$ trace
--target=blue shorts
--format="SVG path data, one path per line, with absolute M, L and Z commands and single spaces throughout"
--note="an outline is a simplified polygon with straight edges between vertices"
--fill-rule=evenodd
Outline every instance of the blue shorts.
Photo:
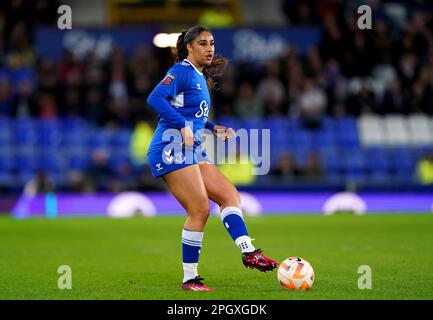
M 165 151 L 163 147 L 159 149 L 148 152 L 148 161 L 151 169 L 152 175 L 155 178 L 162 176 L 167 173 L 195 164 L 197 164 L 203 161 L 211 162 L 207 157 L 206 152 L 199 146 L 194 146 L 194 148 L 190 147 L 186 148 L 185 147 L 181 148 L 166 150 Z

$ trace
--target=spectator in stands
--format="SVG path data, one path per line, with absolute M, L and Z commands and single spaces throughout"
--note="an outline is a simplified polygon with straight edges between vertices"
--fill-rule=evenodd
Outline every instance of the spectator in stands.
M 317 153 L 315 152 L 309 152 L 307 156 L 306 164 L 302 174 L 302 179 L 306 181 L 318 181 L 323 179 L 324 177 L 324 171 L 321 164 L 320 159 Z
M 99 127 L 101 126 L 104 116 L 105 108 L 105 104 L 103 98 L 103 92 L 97 87 L 89 87 L 86 93 L 85 100 L 85 110 L 84 114 L 86 119 L 93 125 Z
M 408 52 L 403 54 L 399 60 L 397 69 L 398 75 L 401 80 L 403 87 L 408 88 L 415 80 L 419 72 L 418 59 L 414 52 Z
M 264 111 L 266 115 L 283 115 L 286 111 L 284 107 L 285 99 L 285 89 L 283 84 L 279 78 L 280 68 L 279 61 L 275 60 L 270 60 L 266 66 L 265 76 L 260 82 L 257 88 L 257 98 L 264 106 Z
M 234 105 L 236 115 L 241 118 L 246 118 L 250 117 L 254 118 L 258 118 L 262 117 L 263 111 L 263 107 L 259 100 L 256 97 L 254 87 L 250 82 L 244 81 L 239 86 L 237 97 L 236 101 Z
M 37 71 L 38 77 L 38 90 L 51 93 L 56 95 L 57 83 L 58 80 L 56 70 L 56 64 L 52 59 L 48 58 L 42 58 L 39 63 Z
M 81 85 L 83 80 L 84 74 L 84 66 L 79 63 L 75 58 L 73 52 L 67 51 L 60 62 L 58 68 L 59 79 L 65 84 L 72 86 L 76 86 Z
M 12 113 L 12 92 L 10 84 L 9 79 L 5 76 L 0 75 L 0 116 L 5 116 L 10 117 Z
M 108 163 L 109 154 L 105 149 L 99 148 L 93 151 L 91 155 L 91 163 L 87 171 L 87 178 L 91 187 L 91 190 L 98 191 L 108 191 L 112 189 L 114 178 L 114 172 Z
M 305 67 L 306 71 L 306 75 L 314 79 L 319 79 L 322 75 L 324 71 L 324 68 L 321 56 L 320 55 L 318 48 L 314 46 L 313 46 L 308 49 L 307 56 L 307 62 Z
M 56 98 L 52 93 L 42 92 L 38 95 L 37 103 L 38 101 L 38 114 L 40 118 L 48 119 L 52 119 L 57 117 L 58 115 L 58 111 Z
M 298 165 L 296 159 L 292 154 L 288 153 L 282 153 L 278 159 L 276 166 L 270 171 L 270 175 L 275 179 L 282 182 L 288 182 L 296 180 L 300 178 L 303 174 L 302 170 Z
M 13 108 L 14 116 L 18 118 L 31 117 L 37 116 L 38 112 L 37 111 L 37 105 L 33 91 L 33 85 L 30 79 L 24 79 L 18 82 L 16 90 L 16 94 L 13 101 Z
M 58 1 L 54 0 L 35 0 L 34 3 L 34 17 L 33 15 L 35 25 L 53 25 L 57 23 L 58 16 L 57 12 L 59 5 Z
M 318 87 L 312 79 L 306 79 L 303 90 L 300 94 L 297 102 L 298 114 L 301 119 L 302 119 L 304 127 L 308 129 L 317 129 L 321 127 L 321 120 L 326 112 L 327 102 L 327 97 L 323 91 L 323 90 Z
M 81 102 L 81 96 L 79 88 L 75 87 L 67 87 L 67 89 L 65 93 L 65 101 L 63 102 L 63 106 L 61 110 L 61 112 L 64 116 L 81 117 L 82 117 L 83 113 L 83 106 Z
M 387 89 L 384 94 L 381 113 L 386 114 L 393 114 L 397 113 L 402 114 L 408 114 L 410 110 L 408 104 L 408 99 L 404 90 L 401 85 L 401 81 L 397 78 L 392 81 Z
M 10 38 L 10 48 L 9 52 L 6 56 L 6 63 L 8 67 L 16 69 L 23 68 L 31 68 L 35 66 L 36 60 L 36 56 L 34 52 L 29 38 L 29 34 L 26 26 L 26 22 L 20 19 L 13 28 Z
M 346 104 L 347 109 L 347 113 L 353 116 L 357 116 L 361 114 L 372 113 L 379 113 L 376 102 L 376 98 L 367 81 L 365 80 L 358 80 L 353 87 Z
M 66 191 L 74 193 L 80 193 L 88 191 L 89 186 L 86 183 L 85 177 L 83 172 L 78 170 L 73 170 L 68 173 L 68 185 L 66 189 Z
M 115 48 L 113 51 L 111 63 L 111 82 L 109 86 L 109 94 L 117 103 L 126 104 L 128 97 L 128 92 L 126 80 L 125 69 L 124 52 L 119 48 Z
M 424 185 L 432 185 L 433 183 L 433 152 L 428 152 L 430 153 L 425 154 L 423 158 L 418 162 L 417 167 L 417 173 L 419 182 Z
M 316 13 L 313 8 L 314 4 L 310 1 L 303 0 L 299 1 L 293 0 L 286 0 L 282 2 L 282 10 L 286 15 L 288 19 L 290 25 L 302 26 L 313 25 L 318 22 L 318 17 Z
M 236 114 L 235 98 L 236 94 L 236 87 L 232 68 L 228 67 L 226 70 L 219 84 L 220 87 L 219 90 L 214 91 L 214 102 L 216 106 L 216 112 L 221 116 L 232 116 Z
M 38 194 L 40 193 L 45 194 L 43 193 L 53 192 L 55 188 L 54 182 L 50 179 L 46 172 L 42 170 L 39 170 L 33 178 L 26 183 L 23 191 L 24 195 L 28 196 L 29 197 L 33 197 Z
M 147 154 L 148 149 L 154 133 L 155 128 L 150 125 L 147 121 L 139 121 L 135 126 L 131 139 L 131 151 L 130 156 L 131 154 L 131 160 L 133 164 L 140 167 L 148 163 Z

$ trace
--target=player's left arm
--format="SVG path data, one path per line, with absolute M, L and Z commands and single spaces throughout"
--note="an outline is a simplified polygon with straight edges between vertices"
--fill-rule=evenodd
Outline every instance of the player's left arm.
M 220 139 L 226 141 L 236 136 L 236 132 L 231 128 L 225 127 L 226 126 L 217 125 L 211 122 L 206 122 L 205 127 L 207 129 L 211 130 L 215 136 Z

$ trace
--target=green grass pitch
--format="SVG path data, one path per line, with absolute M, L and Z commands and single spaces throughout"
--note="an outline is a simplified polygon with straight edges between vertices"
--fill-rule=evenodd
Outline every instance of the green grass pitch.
M 0 217 L 0 299 L 279 299 L 433 299 L 433 216 L 429 214 L 393 215 L 384 214 L 359 216 L 343 215 L 329 216 L 274 216 L 246 217 L 247 225 L 256 247 L 264 249 L 264 253 L 280 261 L 290 256 L 299 256 L 311 261 L 317 278 L 310 291 L 290 291 L 281 287 L 276 280 L 276 272 L 266 273 L 244 268 L 241 262 L 239 251 L 223 227 L 218 217 L 211 217 L 205 230 L 204 243 L 200 260 L 199 272 L 205 279 L 206 284 L 214 288 L 215 292 L 184 292 L 178 288 L 182 275 L 180 235 L 184 217 L 133 218 L 127 219 L 87 218 L 39 219 L 15 220 L 9 217 Z M 72 270 L 72 290 L 60 290 L 57 286 L 59 265 L 69 265 Z M 362 265 L 369 265 L 372 270 L 372 289 L 358 290 L 358 267 Z

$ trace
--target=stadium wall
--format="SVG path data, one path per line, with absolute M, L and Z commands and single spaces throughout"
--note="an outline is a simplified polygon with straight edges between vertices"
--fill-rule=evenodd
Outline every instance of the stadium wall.
M 351 212 L 356 214 L 393 213 L 429 213 L 433 211 L 433 197 L 428 193 L 410 193 L 364 192 L 360 193 L 342 192 L 333 193 L 329 192 L 248 192 L 242 191 L 241 195 L 243 211 L 247 215 L 255 216 L 263 214 L 328 215 L 340 212 Z M 17 201 L 12 211 L 15 218 L 46 217 L 50 218 L 63 217 L 130 217 L 136 215 L 151 216 L 184 215 L 184 210 L 171 194 L 164 192 L 150 192 L 146 193 L 130 192 L 125 192 L 118 194 L 96 194 L 92 195 L 58 194 L 50 193 L 33 197 L 23 196 Z M 219 211 L 219 206 L 211 201 L 211 213 L 216 215 Z

